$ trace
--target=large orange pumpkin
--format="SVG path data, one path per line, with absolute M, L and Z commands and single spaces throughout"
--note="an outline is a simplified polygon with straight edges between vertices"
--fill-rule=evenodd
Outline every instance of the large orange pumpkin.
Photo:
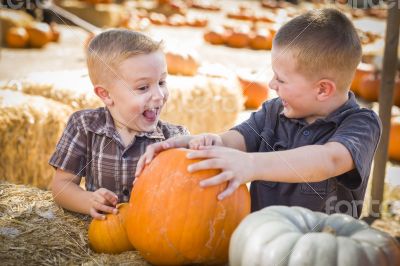
M 126 251 L 134 249 L 127 236 L 125 228 L 125 220 L 129 207 L 127 203 L 119 204 L 117 206 L 119 213 L 115 215 L 116 214 L 107 214 L 105 220 L 101 220 L 93 219 L 89 226 L 88 233 L 89 242 L 91 247 L 95 252 L 102 253 L 117 254 Z
M 161 153 L 146 167 L 133 188 L 130 200 L 130 210 L 126 218 L 127 233 L 131 242 L 146 260 L 153 264 L 160 265 L 207 264 L 222 264 L 228 262 L 228 251 L 231 234 L 240 222 L 250 211 L 250 196 L 246 186 L 242 185 L 230 196 L 221 201 L 217 201 L 217 195 L 226 188 L 226 183 L 206 188 L 199 187 L 199 181 L 218 174 L 219 170 L 205 170 L 192 173 L 187 172 L 188 165 L 201 160 L 190 160 L 186 158 L 187 149 L 170 149 Z
M 397 117 L 393 118 L 392 117 L 391 123 L 390 136 L 389 141 L 389 145 L 388 150 L 389 158 L 393 160 L 400 161 L 400 116 Z

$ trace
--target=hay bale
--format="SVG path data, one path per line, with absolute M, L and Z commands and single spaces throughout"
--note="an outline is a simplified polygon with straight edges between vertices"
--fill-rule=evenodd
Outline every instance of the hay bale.
M 240 112 L 243 108 L 243 104 L 244 100 L 236 77 L 229 78 L 227 77 L 212 77 L 205 75 L 198 75 L 193 77 L 173 76 L 168 76 L 168 86 L 170 93 L 169 99 L 161 114 L 161 118 L 166 121 L 186 126 L 192 134 L 207 132 L 221 132 L 226 130 L 233 126 Z
M 234 123 L 243 107 L 244 101 L 240 87 L 235 74 L 218 68 L 207 66 L 207 72 L 203 67 L 202 73 L 194 77 L 172 76 L 168 76 L 168 88 L 170 92 L 170 96 L 161 116 L 163 120 L 173 123 L 184 125 L 193 133 L 212 132 L 220 132 L 228 129 L 234 125 Z M 25 93 L 44 96 L 71 106 L 76 110 L 87 108 L 94 108 L 104 105 L 101 101 L 94 93 L 86 70 L 78 71 L 49 72 L 32 74 L 24 79 L 8 81 L 0 83 L 0 88 L 21 91 Z
M 6 35 L 8 31 L 11 27 L 26 27 L 30 25 L 34 20 L 33 19 L 30 15 L 25 12 L 17 10 L 8 9 L 2 8 L 0 12 L 0 24 L 1 36 L 0 40 L 3 42 L 0 44 L 5 45 L 6 43 Z
M 26 186 L 0 182 L 0 249 L 1 265 L 119 265 L 123 264 L 130 265 L 149 265 L 140 256 L 137 251 L 124 252 L 118 255 L 97 254 L 90 250 L 88 243 L 87 232 L 90 220 L 89 216 L 82 215 L 63 210 L 54 203 L 51 192 Z
M 63 103 L 72 107 L 73 109 L 78 110 L 88 108 L 96 108 L 104 105 L 103 104 L 93 91 L 93 87 L 90 81 L 86 70 L 77 70 L 73 71 L 68 71 L 46 72 L 33 73 L 20 80 L 12 80 L 0 82 L 0 89 L 4 89 L 20 91 L 27 94 L 43 96 Z
M 125 11 L 121 5 L 115 4 L 92 4 L 80 1 L 72 0 L 62 1 L 60 4 L 61 7 L 83 19 L 92 24 L 98 27 L 116 27 L 120 25 L 126 15 L 125 16 Z
M 58 102 L 38 96 L 31 96 L 18 92 L 6 90 L 0 90 L 0 145 L 1 149 L 0 156 L 0 173 L 2 173 L 2 178 L 15 183 L 31 184 L 45 189 L 49 184 L 54 171 L 47 163 L 65 126 L 67 119 L 73 110 L 69 107 Z

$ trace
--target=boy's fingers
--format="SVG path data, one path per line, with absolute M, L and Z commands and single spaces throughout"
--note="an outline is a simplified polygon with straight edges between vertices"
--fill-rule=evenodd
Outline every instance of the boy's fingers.
M 97 201 L 94 205 L 94 209 L 95 207 L 96 211 L 100 211 L 106 213 L 114 213 L 115 208 L 113 207 L 108 206 L 100 203 L 98 202 Z
M 226 189 L 221 193 L 217 196 L 218 200 L 222 200 L 232 194 L 240 185 L 240 183 L 236 181 L 231 181 Z
M 189 165 L 187 169 L 188 171 L 188 172 L 192 173 L 197 171 L 211 169 L 222 169 L 224 164 L 223 165 L 223 161 L 216 159 L 208 159 L 206 160 L 200 161 L 200 162 Z
M 217 185 L 227 181 L 231 179 L 233 175 L 232 176 L 231 172 L 223 172 L 215 176 L 201 181 L 200 184 L 201 187 L 205 187 Z
M 101 220 L 105 220 L 106 218 L 107 217 L 103 214 L 99 214 L 101 213 L 97 212 L 95 208 L 91 208 L 90 210 L 90 214 L 94 219 Z
M 103 190 L 101 194 L 106 201 L 115 206 L 118 202 L 118 197 L 114 192 L 104 189 L 106 190 Z

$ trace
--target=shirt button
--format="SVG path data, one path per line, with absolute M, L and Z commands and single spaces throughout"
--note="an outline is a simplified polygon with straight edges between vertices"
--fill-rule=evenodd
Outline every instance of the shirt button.
M 128 189 L 124 189 L 122 192 L 125 196 L 129 196 L 129 190 Z
M 303 132 L 304 137 L 305 136 L 309 136 L 310 135 L 310 131 L 306 130 L 304 131 Z

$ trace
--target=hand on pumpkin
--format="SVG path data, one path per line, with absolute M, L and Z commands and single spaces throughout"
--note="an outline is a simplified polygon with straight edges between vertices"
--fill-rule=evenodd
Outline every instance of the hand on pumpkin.
M 212 134 L 208 133 L 206 134 L 202 134 L 193 136 L 190 140 L 189 143 L 189 149 L 193 149 L 197 150 L 204 146 L 222 146 L 223 144 L 222 140 L 220 136 L 216 134 Z
M 114 193 L 111 191 L 104 188 L 101 188 L 97 190 L 93 192 L 92 192 L 90 200 L 90 207 L 91 205 L 89 212 L 92 217 L 96 219 L 102 220 L 106 219 L 104 213 L 112 213 L 117 214 L 118 210 L 116 206 L 118 202 L 118 196 Z
M 137 164 L 136 168 L 135 177 L 137 178 L 140 174 L 146 165 L 150 163 L 155 156 L 162 151 L 165 150 L 173 148 L 187 148 L 192 137 L 193 136 L 180 136 L 172 138 L 171 138 L 165 141 L 155 143 L 147 146 L 146 149 L 145 153 L 141 156 Z
M 200 147 L 200 150 L 190 152 L 187 156 L 190 159 L 205 159 L 201 161 L 193 164 L 188 167 L 188 172 L 195 172 L 200 170 L 213 169 L 220 169 L 221 171 L 218 175 L 201 181 L 199 186 L 206 187 L 215 185 L 228 181 L 228 186 L 224 191 L 218 195 L 218 199 L 221 200 L 233 193 L 241 184 L 244 184 L 250 181 L 253 175 L 254 168 L 253 163 L 252 154 L 225 147 L 209 146 L 205 147 Z

